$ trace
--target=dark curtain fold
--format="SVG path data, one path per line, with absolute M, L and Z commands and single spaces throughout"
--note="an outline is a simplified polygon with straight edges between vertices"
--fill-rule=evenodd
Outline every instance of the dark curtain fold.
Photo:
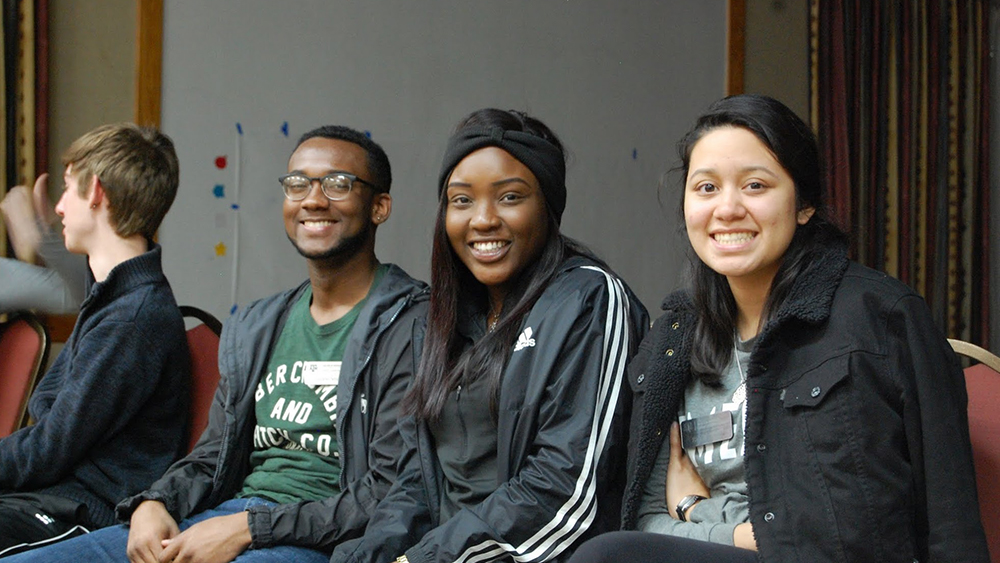
M 898 277 L 925 297 L 940 327 L 950 337 L 981 343 L 988 342 L 989 148 L 988 2 L 980 0 L 811 0 L 811 91 L 812 114 L 826 166 L 831 209 L 852 237 L 851 255 L 860 262 Z
M 3 0 L 4 86 L 4 138 L 5 153 L 3 163 L 6 172 L 4 189 L 6 190 L 12 182 L 16 182 L 17 158 L 17 124 L 18 72 L 20 64 L 20 58 L 18 50 L 19 40 L 19 27 L 18 8 L 19 0 Z
M 35 102 L 35 121 L 34 125 L 35 133 L 35 147 L 34 162 L 36 175 L 47 171 L 48 165 L 48 58 L 49 51 L 48 30 L 48 0 L 34 0 L 34 24 L 35 34 L 34 38 L 35 82 L 34 90 Z

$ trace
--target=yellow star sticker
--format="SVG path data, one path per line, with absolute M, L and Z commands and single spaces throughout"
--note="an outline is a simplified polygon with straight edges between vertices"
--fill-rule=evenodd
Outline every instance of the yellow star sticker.
M 215 250 L 216 256 L 224 256 L 226 253 L 227 248 L 225 244 L 221 242 L 220 242 L 216 245 L 214 246 Z

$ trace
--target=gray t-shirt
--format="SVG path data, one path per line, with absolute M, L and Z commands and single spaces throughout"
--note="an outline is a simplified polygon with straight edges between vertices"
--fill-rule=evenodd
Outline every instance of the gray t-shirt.
M 711 498 L 700 502 L 697 509 L 689 512 L 689 521 L 683 523 L 669 515 L 666 500 L 666 477 L 670 453 L 669 440 L 665 439 L 645 488 L 639 512 L 638 528 L 643 531 L 680 536 L 723 544 L 733 545 L 733 528 L 749 519 L 748 496 L 743 467 L 746 387 L 744 377 L 755 339 L 738 343 L 734 359 L 722 374 L 720 388 L 709 387 L 697 379 L 687 386 L 678 416 L 678 422 L 726 411 L 732 413 L 733 433 L 732 439 L 685 450 L 711 493 Z

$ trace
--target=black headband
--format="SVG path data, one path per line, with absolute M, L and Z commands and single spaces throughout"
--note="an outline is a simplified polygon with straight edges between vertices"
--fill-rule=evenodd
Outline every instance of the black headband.
M 446 187 L 446 183 L 451 172 L 458 163 L 472 152 L 485 147 L 494 146 L 501 148 L 527 167 L 536 177 L 549 208 L 559 223 L 566 204 L 565 163 L 563 153 L 557 146 L 543 138 L 526 132 L 504 130 L 498 127 L 472 127 L 463 129 L 452 136 L 448 141 L 438 181 L 438 194 L 440 198 Z

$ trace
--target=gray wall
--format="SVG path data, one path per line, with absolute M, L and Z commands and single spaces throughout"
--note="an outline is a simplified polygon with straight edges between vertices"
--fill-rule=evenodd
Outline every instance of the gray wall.
M 744 90 L 748 93 L 766 94 L 780 100 L 808 122 L 809 114 L 809 0 L 747 0 L 746 10 Z
M 97 2 L 78 0 L 49 0 L 49 134 L 48 139 L 50 183 L 48 188 L 53 197 L 58 197 L 62 190 L 61 181 L 63 168 L 60 162 L 62 153 L 76 137 L 102 124 L 133 120 L 133 109 L 135 62 L 135 44 L 136 0 L 104 0 Z
M 394 166 L 393 217 L 379 231 L 377 252 L 383 261 L 397 262 L 416 276 L 427 279 L 436 191 L 434 183 L 446 138 L 458 119 L 485 105 L 528 110 L 554 128 L 571 152 L 564 231 L 591 246 L 619 272 L 649 308 L 656 309 L 662 296 L 679 285 L 685 241 L 676 230 L 677 190 L 665 190 L 662 210 L 656 190 L 661 174 L 676 164 L 674 144 L 708 103 L 724 94 L 725 0 L 627 3 L 608 0 L 475 2 L 461 0 L 356 2 L 247 0 L 235 3 L 172 0 L 165 5 L 162 128 L 175 139 L 181 161 L 181 191 L 159 234 L 165 249 L 165 267 L 181 303 L 201 306 L 225 319 L 232 304 L 233 256 L 238 253 L 237 305 L 295 284 L 306 277 L 305 263 L 286 241 L 281 220 L 281 194 L 277 182 L 298 134 L 322 123 L 340 123 L 366 130 L 386 149 Z M 213 161 L 224 154 L 229 166 L 219 170 Z M 215 185 L 222 184 L 225 198 L 213 196 Z M 219 242 L 228 247 L 224 256 L 215 255 Z

